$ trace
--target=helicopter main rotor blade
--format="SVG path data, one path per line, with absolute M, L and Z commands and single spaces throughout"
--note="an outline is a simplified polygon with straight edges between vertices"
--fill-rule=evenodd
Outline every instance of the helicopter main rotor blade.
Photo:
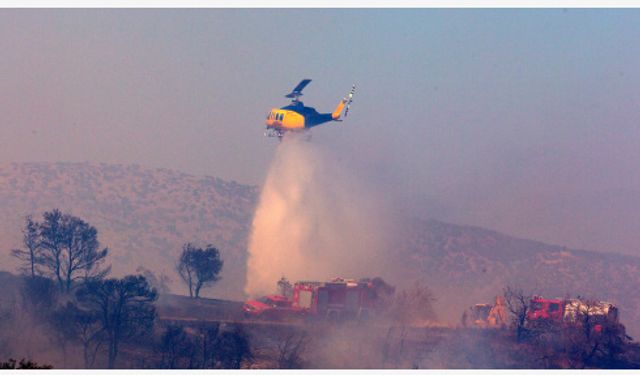
M 294 98 L 298 96 L 302 96 L 302 92 L 301 92 L 311 81 L 311 79 L 304 79 L 292 90 L 293 91 L 285 96 L 285 97 L 290 98 Z

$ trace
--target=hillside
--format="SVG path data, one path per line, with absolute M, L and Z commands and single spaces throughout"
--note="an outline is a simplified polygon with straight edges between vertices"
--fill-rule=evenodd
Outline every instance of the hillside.
M 212 243 L 221 249 L 225 263 L 221 282 L 204 294 L 218 298 L 241 299 L 245 276 L 246 244 L 258 195 L 258 188 L 210 177 L 197 177 L 173 171 L 147 169 L 136 166 L 76 163 L 13 163 L 0 166 L 0 214 L 4 219 L 0 228 L 0 258 L 2 270 L 15 272 L 16 265 L 7 250 L 19 246 L 24 215 L 30 214 L 40 216 L 42 212 L 56 207 L 79 216 L 98 228 L 100 241 L 111 249 L 110 260 L 116 275 L 134 272 L 140 266 L 172 278 L 172 291 L 179 294 L 185 292 L 174 270 L 175 260 L 184 242 L 191 241 L 201 244 Z M 443 223 L 435 220 L 407 219 L 406 232 L 397 237 L 403 239 L 395 250 L 402 278 L 393 281 L 400 285 L 419 279 L 427 281 L 438 299 L 437 309 L 441 318 L 452 323 L 457 321 L 465 307 L 476 302 L 488 302 L 507 285 L 522 287 L 525 292 L 540 293 L 547 296 L 580 295 L 608 300 L 620 306 L 623 319 L 633 332 L 640 332 L 636 324 L 640 307 L 640 258 L 635 257 L 567 249 L 534 241 L 519 239 L 481 228 Z
M 87 221 L 98 229 L 100 242 L 111 249 L 110 260 L 117 275 L 135 272 L 138 267 L 142 266 L 158 274 L 164 274 L 173 279 L 172 289 L 177 292 L 184 292 L 173 266 L 183 244 L 189 241 L 201 245 L 212 243 L 220 249 L 225 263 L 222 279 L 213 292 L 217 295 L 238 298 L 244 279 L 244 269 L 246 261 L 246 241 L 257 194 L 256 188 L 211 177 L 197 177 L 173 171 L 145 169 L 138 166 L 74 163 L 13 163 L 0 166 L 0 214 L 4 219 L 0 229 L 0 249 L 0 260 L 4 270 L 15 270 L 15 264 L 8 250 L 20 245 L 24 216 L 30 214 L 40 220 L 42 212 L 56 208 L 69 212 Z
M 453 323 L 458 319 L 463 308 L 471 303 L 492 302 L 494 296 L 508 286 L 519 288 L 525 292 L 541 294 L 548 297 L 581 296 L 588 298 L 604 299 L 616 304 L 620 307 L 623 320 L 631 331 L 640 333 L 640 327 L 637 323 L 640 317 L 640 291 L 637 287 L 640 283 L 640 258 L 636 257 L 579 250 L 573 250 L 529 240 L 518 239 L 482 228 L 449 224 L 433 220 L 413 220 L 407 237 L 407 243 L 403 246 L 407 261 L 405 266 L 409 275 L 420 275 L 431 285 L 442 302 L 438 307 L 441 316 Z

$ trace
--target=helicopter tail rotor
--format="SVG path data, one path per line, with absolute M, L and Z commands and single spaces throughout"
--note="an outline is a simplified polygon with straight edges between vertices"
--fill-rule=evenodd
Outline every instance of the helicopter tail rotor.
M 344 118 L 346 118 L 349 112 L 350 107 L 352 103 L 354 94 L 355 92 L 356 87 L 355 83 L 352 87 L 352 88 L 348 95 L 348 99 L 346 105 L 345 113 L 344 114 Z

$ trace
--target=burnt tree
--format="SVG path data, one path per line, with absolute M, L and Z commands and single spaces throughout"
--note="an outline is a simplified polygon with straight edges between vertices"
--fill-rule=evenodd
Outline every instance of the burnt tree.
M 520 342 L 525 338 L 528 331 L 525 326 L 526 322 L 527 313 L 529 310 L 529 303 L 531 296 L 527 295 L 520 289 L 508 286 L 503 293 L 507 308 L 512 315 L 512 323 L 515 328 L 517 341 Z
M 31 216 L 27 216 L 25 219 L 25 226 L 22 231 L 23 235 L 23 241 L 24 249 L 12 249 L 11 254 L 22 262 L 22 271 L 26 274 L 30 275 L 33 278 L 41 273 L 38 267 L 42 262 L 42 256 L 40 250 L 40 236 L 38 223 L 33 220 Z

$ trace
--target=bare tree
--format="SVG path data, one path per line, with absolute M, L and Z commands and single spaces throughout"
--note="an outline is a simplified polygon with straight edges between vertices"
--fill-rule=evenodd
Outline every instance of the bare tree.
M 202 357 L 201 366 L 199 366 L 203 369 L 210 368 L 214 368 L 217 362 L 216 351 L 215 349 L 217 344 L 218 337 L 220 330 L 220 323 L 214 323 L 213 325 L 209 325 L 205 327 L 201 327 L 198 332 L 200 339 L 200 352 Z
M 58 282 L 58 285 L 61 291 L 64 285 L 62 273 L 62 269 L 64 245 L 66 238 L 66 232 L 63 226 L 63 215 L 59 210 L 55 209 L 54 210 L 43 214 L 43 222 L 39 224 L 41 237 L 40 244 L 42 251 L 42 263 Z
M 98 351 L 102 345 L 104 332 L 100 324 L 98 315 L 96 311 L 90 311 L 82 309 L 72 302 L 68 302 L 66 305 L 57 309 L 51 314 L 50 323 L 55 332 L 55 336 L 66 360 L 66 346 L 68 342 L 75 341 L 79 342 L 82 346 L 83 352 L 84 368 L 88 369 L 93 367 Z
M 529 309 L 529 304 L 532 296 L 527 295 L 520 289 L 509 286 L 503 292 L 507 308 L 513 317 L 512 321 L 516 331 L 516 338 L 518 342 L 523 340 L 527 331 L 528 331 L 525 326 L 526 322 L 527 313 Z
M 101 326 L 99 317 L 95 311 L 88 311 L 77 309 L 75 313 L 74 322 L 77 333 L 77 337 L 83 348 L 84 367 L 88 369 L 93 367 L 97 354 L 101 347 L 104 341 L 104 331 Z
M 131 275 L 120 279 L 90 279 L 76 291 L 77 300 L 89 311 L 97 314 L 101 328 L 104 332 L 109 349 L 108 358 L 108 368 L 114 368 L 121 341 L 148 334 L 152 328 L 156 316 L 155 307 L 153 303 L 157 298 L 157 292 L 151 288 L 144 277 L 139 275 Z
M 63 367 L 67 369 L 68 351 L 67 353 L 68 344 L 77 338 L 77 333 L 75 323 L 75 306 L 69 302 L 66 306 L 59 308 L 52 312 L 48 322 L 53 327 L 53 337 L 56 343 L 56 347 L 61 351 L 63 360 Z
M 189 288 L 190 297 L 195 298 L 199 298 L 200 292 L 203 287 L 209 286 L 216 282 L 220 279 L 219 274 L 223 266 L 223 262 L 220 257 L 219 250 L 209 244 L 205 249 L 196 247 L 190 243 L 183 245 L 183 249 L 176 268 L 178 272 Z
M 599 301 L 592 299 L 578 299 L 578 307 L 572 321 L 566 322 L 560 340 L 554 340 L 560 342 L 563 346 L 561 352 L 566 354 L 567 359 L 572 368 L 602 367 L 609 368 L 615 367 L 630 338 L 626 335 L 624 326 L 615 319 L 613 319 L 602 310 L 603 305 Z
M 100 245 L 97 239 L 97 229 L 80 219 L 68 214 L 63 214 L 56 209 L 43 214 L 43 222 L 38 224 L 40 238 L 38 242 L 41 253 L 42 264 L 58 283 L 60 290 L 69 292 L 73 282 L 79 279 L 87 280 L 91 278 L 102 278 L 110 272 L 110 266 L 104 269 L 100 268 L 108 253 L 108 248 L 100 249 Z
M 82 279 L 85 281 L 91 278 L 102 278 L 110 272 L 110 266 L 104 269 L 100 269 L 100 265 L 105 259 L 108 253 L 108 248 L 100 249 L 100 244 L 97 238 L 97 229 L 77 217 L 66 215 L 66 221 L 68 234 L 66 248 L 66 254 L 63 270 L 65 278 L 65 290 L 69 291 L 73 282 L 78 279 Z
M 436 315 L 433 308 L 433 304 L 436 300 L 430 288 L 418 280 L 408 289 L 403 290 L 395 295 L 395 299 L 390 311 L 392 318 L 400 322 L 403 326 L 408 324 L 419 323 L 426 321 L 432 321 L 436 319 Z
M 305 332 L 301 334 L 291 334 L 287 335 L 277 344 L 278 360 L 278 368 L 283 369 L 298 369 L 303 367 L 303 357 L 310 339 Z
M 23 271 L 29 274 L 32 278 L 40 274 L 38 267 L 42 262 L 40 251 L 40 237 L 38 224 L 33 220 L 31 216 L 27 216 L 25 219 L 25 226 L 22 231 L 23 235 L 23 241 L 24 249 L 13 249 L 11 252 L 13 256 L 20 260 L 23 264 Z

